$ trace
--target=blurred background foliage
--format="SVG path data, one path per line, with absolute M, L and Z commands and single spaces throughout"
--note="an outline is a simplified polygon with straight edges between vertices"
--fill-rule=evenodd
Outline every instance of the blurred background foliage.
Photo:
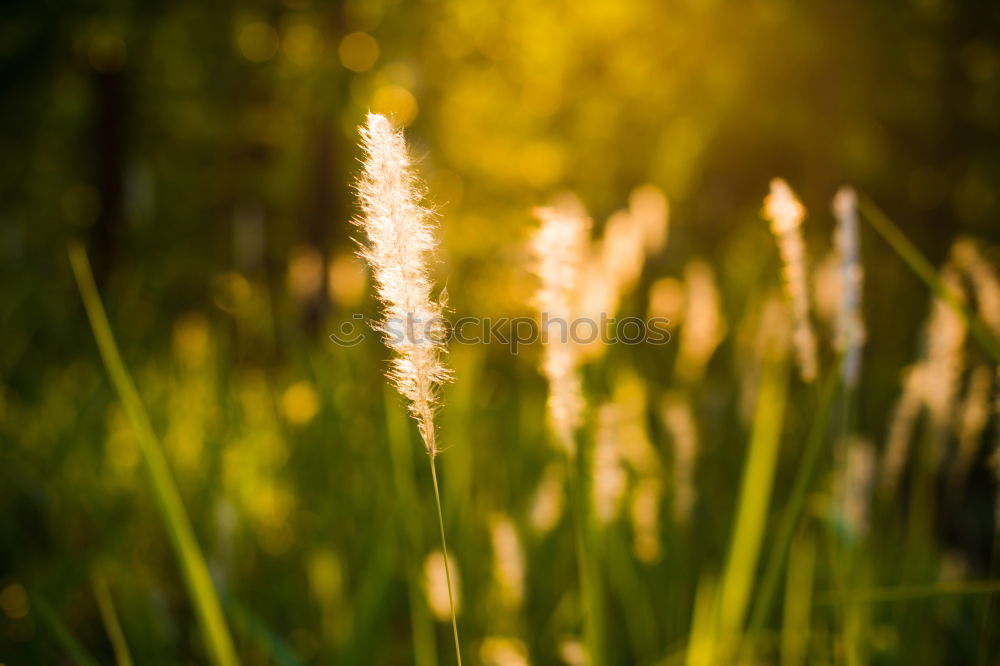
M 760 296 L 779 283 L 778 258 L 759 208 L 771 176 L 786 177 L 811 211 L 804 228 L 816 264 L 831 247 L 830 199 L 839 184 L 850 183 L 874 198 L 938 266 L 959 234 L 1000 242 L 1000 9 L 995 3 L 936 0 L 825 3 L 684 1 L 288 0 L 281 2 L 8 2 L 0 24 L 0 264 L 4 342 L 0 350 L 0 506 L 0 657 L 7 663 L 64 663 L 65 647 L 53 639 L 59 625 L 102 664 L 112 655 L 91 582 L 105 578 L 137 664 L 202 663 L 206 656 L 142 471 L 136 440 L 103 371 L 68 266 L 66 243 L 84 240 L 120 345 L 160 437 L 229 615 L 243 663 L 435 663 L 433 637 L 447 663 L 446 626 L 433 620 L 417 582 L 435 542 L 429 489 L 417 438 L 397 397 L 383 388 L 386 351 L 373 336 L 354 349 L 335 346 L 327 336 L 356 313 L 375 313 L 363 267 L 354 259 L 352 182 L 357 168 L 357 128 L 368 109 L 389 113 L 405 128 L 440 219 L 441 261 L 435 268 L 456 316 L 532 315 L 526 238 L 534 225 L 529 211 L 564 189 L 576 191 L 600 226 L 643 182 L 658 186 L 670 200 L 671 224 L 667 248 L 651 258 L 622 312 L 644 315 L 650 285 L 700 258 L 713 266 L 729 331 L 703 377 L 686 389 L 699 424 L 698 501 L 691 526 L 662 517 L 663 554 L 650 563 L 633 561 L 625 523 L 608 536 L 610 605 L 623 613 L 608 633 L 616 663 L 651 663 L 684 645 L 698 574 L 721 567 L 730 531 L 747 432 L 740 385 Z M 564 523 L 551 536 L 533 531 L 537 487 L 558 478 L 544 428 L 544 387 L 533 346 L 515 358 L 497 344 L 452 350 L 456 381 L 444 391 L 441 463 L 446 520 L 463 585 L 460 624 L 473 664 L 527 652 L 537 664 L 572 658 L 572 536 Z M 902 370 L 916 354 L 929 293 L 867 227 L 862 234 L 869 338 L 857 416 L 857 432 L 881 443 Z M 951 601 L 926 606 L 923 624 L 897 607 L 873 621 L 869 644 L 888 663 L 941 663 L 942 654 L 974 654 L 982 606 Z M 591 395 L 632 405 L 657 452 L 670 459 L 655 405 L 675 385 L 675 346 L 615 349 L 586 376 Z M 944 505 L 925 557 L 987 575 L 995 487 L 986 467 L 978 464 L 962 499 Z M 506 598 L 494 568 L 498 523 L 520 534 L 526 571 L 524 600 Z M 791 403 L 776 495 L 779 506 L 810 419 L 808 402 Z M 887 538 L 869 551 L 878 582 L 891 584 L 903 547 Z M 927 631 L 917 638 L 898 633 L 915 625 Z

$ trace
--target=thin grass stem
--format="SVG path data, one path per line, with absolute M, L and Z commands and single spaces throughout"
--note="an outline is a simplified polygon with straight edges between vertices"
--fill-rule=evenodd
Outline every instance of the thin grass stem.
M 890 245 L 918 277 L 922 279 L 932 290 L 937 297 L 951 306 L 967 326 L 969 330 L 995 361 L 1000 362 L 1000 343 L 977 316 L 958 300 L 952 292 L 946 288 L 937 271 L 930 262 L 921 252 L 876 204 L 865 195 L 859 195 L 858 208 L 872 226 Z
M 740 491 L 728 554 L 719 592 L 717 630 L 724 661 L 734 661 L 754 585 L 754 580 L 767 521 L 783 426 L 788 386 L 787 362 L 783 350 L 775 349 L 764 367 L 749 446 L 744 464 Z
M 448 552 L 446 541 L 438 480 L 436 472 L 435 455 L 431 454 L 428 457 L 433 483 L 442 548 L 451 615 L 457 662 L 461 666 L 462 662 L 459 638 L 457 626 L 457 619 L 454 600 Z
M 596 563 L 596 554 L 590 526 L 590 515 L 586 481 L 589 477 L 586 465 L 586 453 L 578 447 L 575 455 L 566 454 L 569 492 L 573 505 L 572 514 L 581 600 L 584 619 L 584 635 L 590 666 L 599 666 L 604 663 L 604 645 L 601 618 L 602 599 L 598 569 Z
M 756 636 L 762 629 L 770 612 L 781 577 L 783 565 L 808 491 L 812 484 L 827 428 L 833 401 L 841 374 L 832 372 L 827 375 L 820 398 L 818 412 L 810 431 L 790 496 L 783 513 L 751 615 L 747 639 L 751 650 Z
M 136 435 L 141 453 L 150 477 L 154 497 L 178 560 L 213 662 L 219 666 L 236 666 L 238 661 L 215 588 L 162 449 L 156 437 L 135 385 L 122 360 L 96 286 L 85 251 L 79 244 L 73 243 L 68 249 L 70 260 L 87 315 L 104 364 Z
M 44 599 L 36 594 L 31 594 L 31 600 L 35 613 L 42 624 L 46 625 L 55 642 L 60 645 L 78 666 L 99 666 L 98 661 L 91 656 L 56 613 L 49 603 Z
M 94 574 L 91 581 L 100 616 L 114 653 L 117 666 L 133 666 L 133 661 L 113 601 L 107 581 L 101 574 Z

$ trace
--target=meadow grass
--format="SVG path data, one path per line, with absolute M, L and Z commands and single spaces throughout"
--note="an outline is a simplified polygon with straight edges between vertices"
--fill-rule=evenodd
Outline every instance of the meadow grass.
M 122 360 L 97 290 L 86 254 L 80 244 L 69 247 L 69 256 L 88 318 L 104 364 L 136 435 L 150 480 L 150 485 L 164 524 L 184 575 L 184 579 L 213 661 L 218 666 L 234 666 L 239 664 L 217 593 L 168 465 L 135 385 Z
M 556 536 L 528 537 L 529 570 L 537 577 L 553 564 L 543 555 L 568 538 L 575 560 L 574 577 L 527 583 L 526 599 L 544 595 L 555 600 L 537 628 L 521 625 L 521 639 L 502 632 L 490 636 L 491 619 L 482 616 L 485 601 L 471 601 L 469 625 L 481 628 L 463 641 L 486 664 L 544 663 L 558 654 L 569 664 L 581 655 L 593 665 L 626 663 L 753 664 L 780 655 L 781 663 L 868 663 L 878 646 L 871 637 L 873 623 L 890 621 L 905 631 L 918 631 L 924 621 L 916 604 L 957 603 L 964 598 L 982 599 L 974 629 L 977 658 L 987 664 L 994 636 L 989 622 L 997 580 L 933 580 L 941 564 L 933 528 L 940 498 L 936 490 L 936 438 L 933 429 L 916 430 L 908 461 L 906 518 L 890 535 L 904 539 L 907 560 L 894 572 L 874 555 L 884 536 L 855 533 L 835 515 L 834 489 L 847 472 L 847 441 L 856 427 L 857 386 L 848 380 L 848 348 L 838 345 L 829 364 L 801 349 L 803 321 L 765 337 L 758 351 L 755 402 L 731 516 L 715 518 L 717 567 L 692 563 L 702 525 L 683 511 L 657 526 L 664 553 L 648 563 L 628 549 L 629 530 L 612 515 L 610 524 L 598 524 L 593 480 L 603 470 L 594 464 L 595 432 L 590 405 L 616 399 L 614 385 L 624 357 L 616 350 L 551 349 L 541 368 L 549 386 L 550 453 L 533 452 L 523 463 L 529 470 L 554 452 L 563 465 L 570 516 L 555 527 Z M 211 658 L 218 665 L 240 663 L 222 612 L 278 664 L 302 663 L 281 636 L 240 602 L 221 604 L 154 429 L 117 348 L 82 248 L 72 245 L 69 256 L 105 368 L 135 432 L 156 504 L 175 552 Z M 375 648 L 386 610 L 380 608 L 397 566 L 403 580 L 410 660 L 420 666 L 440 663 L 438 631 L 421 578 L 420 563 L 427 547 L 421 510 L 420 476 L 413 461 L 411 428 L 392 392 L 385 390 L 377 406 L 388 447 L 382 453 L 392 497 L 385 501 L 401 552 L 399 563 L 387 552 L 365 566 L 365 576 L 355 592 L 354 634 L 338 652 L 346 663 L 360 662 Z M 430 482 L 443 561 L 456 664 L 463 658 L 447 541 L 441 495 L 460 491 L 439 486 L 435 460 L 440 452 L 434 422 L 436 385 L 448 379 L 435 348 L 428 354 L 406 345 L 393 348 L 405 362 L 395 365 L 389 378 L 410 404 L 410 413 L 428 456 Z M 860 196 L 858 210 L 945 306 L 955 311 L 984 350 L 996 361 L 997 341 L 970 304 L 956 299 L 932 264 L 869 199 Z M 92 590 L 115 662 L 125 666 L 134 662 L 106 578 L 94 577 Z M 37 597 L 39 617 L 66 652 L 80 663 L 97 663 L 49 604 Z M 383 284 L 380 296 L 395 307 L 433 312 L 428 283 L 414 293 L 391 293 L 394 286 Z M 465 562 L 483 552 L 468 532 L 482 529 L 469 509 L 456 510 Z M 577 294 L 550 280 L 547 306 L 572 310 Z M 370 259 L 379 271 L 398 260 L 422 275 L 426 269 L 416 259 L 392 257 L 397 245 Z M 812 317 L 808 302 L 802 303 L 805 265 L 790 270 L 798 284 L 789 293 L 801 316 Z M 620 432 L 615 441 L 629 475 L 646 474 Z M 704 367 L 685 375 L 686 398 L 673 394 L 673 404 L 697 396 Z M 877 497 L 864 500 L 877 524 L 898 506 Z M 455 397 L 463 430 L 472 427 L 468 411 L 479 408 L 472 395 Z M 694 482 L 699 502 L 713 502 L 712 489 Z M 473 566 L 464 583 L 490 590 Z M 803 379 L 817 379 L 811 386 L 790 373 L 792 350 Z M 573 257 L 550 257 L 561 276 Z M 463 354 L 462 372 L 484 372 Z M 624 278 L 612 288 L 618 301 L 629 288 Z M 804 262 L 798 243 L 783 258 Z M 702 476 L 712 452 L 697 452 Z M 655 501 L 678 501 L 675 486 Z M 469 470 L 477 456 L 470 449 L 461 469 Z M 666 474 L 676 462 L 666 457 L 666 466 L 653 474 Z M 404 201 L 405 214 L 425 214 Z M 913 649 L 900 645 L 899 654 L 913 656 Z M 676 423 L 670 437 L 683 436 Z M 588 227 L 579 219 L 574 234 Z M 528 606 L 512 613 L 534 613 Z

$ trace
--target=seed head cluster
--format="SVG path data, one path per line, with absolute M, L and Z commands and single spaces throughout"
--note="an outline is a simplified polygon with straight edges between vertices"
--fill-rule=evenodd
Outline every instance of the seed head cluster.
M 428 453 L 433 457 L 437 452 L 433 419 L 439 384 L 450 380 L 450 373 L 443 362 L 442 305 L 431 297 L 432 284 L 427 267 L 428 259 L 436 247 L 430 210 L 421 204 L 422 193 L 415 177 L 402 132 L 393 129 L 386 117 L 370 112 L 366 125 L 360 128 L 364 156 L 362 173 L 357 184 L 357 191 L 363 215 L 356 223 L 365 231 L 368 243 L 358 252 L 370 265 L 384 313 L 379 329 L 383 332 L 386 345 L 396 352 L 388 376 L 402 395 L 409 401 L 409 408 L 417 423 Z
M 798 359 L 801 375 L 804 381 L 811 382 L 817 377 L 816 341 L 809 315 L 809 299 L 807 283 L 807 264 L 806 251 L 800 227 L 805 216 L 805 209 L 786 182 L 778 177 L 770 182 L 770 194 L 765 198 L 764 215 L 770 221 L 772 232 L 776 238 L 783 262 L 783 272 L 787 293 L 792 306 L 794 321 L 793 342 Z

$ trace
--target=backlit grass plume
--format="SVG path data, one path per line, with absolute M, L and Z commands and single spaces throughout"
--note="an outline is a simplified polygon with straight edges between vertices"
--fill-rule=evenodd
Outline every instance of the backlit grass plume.
M 801 375 L 804 381 L 811 382 L 817 377 L 816 341 L 809 316 L 809 300 L 807 282 L 807 269 L 806 250 L 801 231 L 801 225 L 805 215 L 805 209 L 784 179 L 776 178 L 770 182 L 770 193 L 764 200 L 764 215 L 770 221 L 772 232 L 776 238 L 784 265 L 783 270 L 788 297 L 791 302 L 795 321 L 793 339 Z
M 575 452 L 574 433 L 580 424 L 584 405 L 578 369 L 580 352 L 569 336 L 569 327 L 577 310 L 576 299 L 588 246 L 589 221 L 576 200 L 568 200 L 550 208 L 535 209 L 534 214 L 541 224 L 534 238 L 531 246 L 536 262 L 535 270 L 540 279 L 540 285 L 536 295 L 536 302 L 541 318 L 541 332 L 544 345 L 542 370 L 549 383 L 548 412 L 553 431 L 560 444 L 570 453 Z
M 388 376 L 400 393 L 408 400 L 410 413 L 416 421 L 428 455 L 435 494 L 449 604 L 458 665 L 462 663 L 457 627 L 456 613 L 435 463 L 439 449 L 436 443 L 434 420 L 438 387 L 451 377 L 441 358 L 444 353 L 442 304 L 432 298 L 427 263 L 436 246 L 430 221 L 431 211 L 420 203 L 422 194 L 414 175 L 402 132 L 394 129 L 383 115 L 368 113 L 366 125 L 360 128 L 364 156 L 362 173 L 356 186 L 363 215 L 357 223 L 366 233 L 369 242 L 360 252 L 372 268 L 378 295 L 384 307 L 384 316 L 379 326 L 386 345 L 396 353 Z
M 431 285 L 426 262 L 436 246 L 430 221 L 431 212 L 420 203 L 421 191 L 411 170 L 410 160 L 402 133 L 394 130 L 383 115 L 369 113 L 366 125 L 360 129 L 365 157 L 357 190 L 363 214 L 358 223 L 366 233 L 369 244 L 359 253 L 371 266 L 379 298 L 384 306 L 384 317 L 379 327 L 384 336 L 384 343 L 397 353 L 388 376 L 399 391 L 409 402 L 409 409 L 417 423 L 428 453 L 433 458 L 438 452 L 435 438 L 434 419 L 438 386 L 451 377 L 442 360 L 444 349 L 441 333 L 442 305 L 431 297 Z
M 837 317 L 836 348 L 843 356 L 843 374 L 845 385 L 852 388 L 858 385 L 861 367 L 861 350 L 865 340 L 866 333 L 861 311 L 863 269 L 860 257 L 856 193 L 849 187 L 840 187 L 834 199 L 833 208 L 837 221 L 835 240 L 840 276 L 840 300 Z

